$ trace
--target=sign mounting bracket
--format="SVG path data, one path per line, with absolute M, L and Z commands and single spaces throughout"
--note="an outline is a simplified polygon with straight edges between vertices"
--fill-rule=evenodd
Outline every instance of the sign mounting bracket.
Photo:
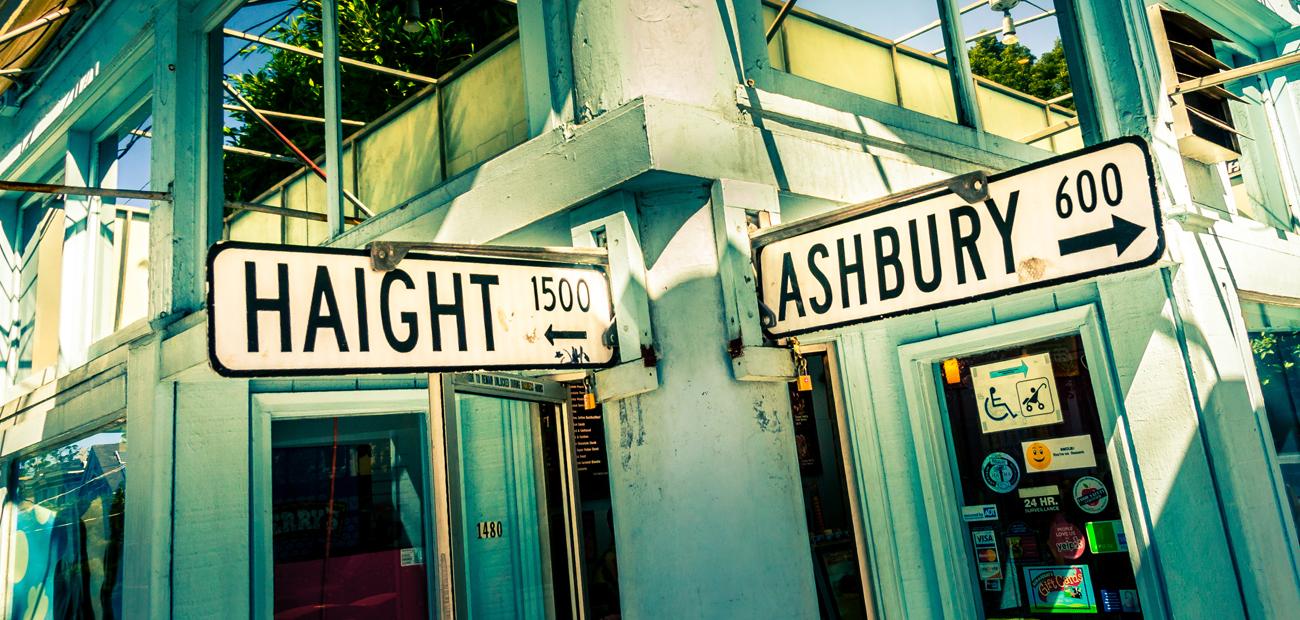
M 822 215 L 802 219 L 786 224 L 770 227 L 757 232 L 751 237 L 754 249 L 808 232 L 842 222 L 872 211 L 878 210 L 900 202 L 944 191 L 951 191 L 969 204 L 985 200 L 988 196 L 989 175 L 984 171 L 977 170 L 888 195 L 883 197 L 852 205 Z
M 422 251 L 440 254 L 479 255 L 554 262 L 600 265 L 608 265 L 608 252 L 602 248 L 546 247 L 467 244 L 428 242 L 378 241 L 367 243 L 371 268 L 376 271 L 385 272 L 394 270 L 411 251 Z

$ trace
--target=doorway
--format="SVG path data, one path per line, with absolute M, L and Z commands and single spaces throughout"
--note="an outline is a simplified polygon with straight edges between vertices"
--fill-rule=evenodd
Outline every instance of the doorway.
M 862 542 L 862 531 L 852 466 L 848 456 L 847 429 L 840 401 L 838 373 L 831 345 L 804 346 L 802 358 L 808 380 L 802 387 L 799 381 L 790 384 L 791 410 L 796 447 L 820 617 L 829 620 L 865 620 L 874 617 L 870 585 Z
M 567 388 L 558 382 L 489 373 L 464 373 L 442 377 L 441 415 L 432 416 L 435 462 L 446 463 L 445 474 L 439 481 L 439 525 L 446 533 L 439 537 L 439 558 L 447 563 L 438 580 L 444 609 L 455 610 L 455 617 L 479 620 L 502 618 L 574 619 L 585 617 L 580 550 L 580 524 L 574 509 L 576 493 L 572 424 Z

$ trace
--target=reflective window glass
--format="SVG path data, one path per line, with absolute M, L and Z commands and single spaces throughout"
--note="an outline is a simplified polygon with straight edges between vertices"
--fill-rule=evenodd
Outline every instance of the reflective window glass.
M 16 463 L 17 480 L 12 494 L 13 514 L 9 527 L 9 617 L 19 619 L 87 618 L 122 618 L 123 537 L 125 518 L 127 447 L 123 422 L 118 422 L 97 432 L 68 443 L 40 450 Z
M 1098 618 L 1140 618 L 1141 609 L 1125 526 L 1116 495 L 1117 479 L 1111 470 L 1097 399 L 1093 392 L 1090 369 L 1080 336 L 1070 335 L 1040 342 L 945 360 L 935 367 L 949 423 L 954 470 L 970 563 L 967 569 L 976 586 L 985 618 L 1052 618 L 1061 613 L 1085 613 Z
M 274 567 L 274 611 L 276 618 L 428 618 L 428 579 L 426 568 L 425 455 L 420 416 L 416 414 L 277 420 L 272 423 L 272 540 Z
M 1288 503 L 1294 519 L 1300 524 L 1300 307 L 1292 307 L 1247 303 L 1244 314 L 1253 354 Z

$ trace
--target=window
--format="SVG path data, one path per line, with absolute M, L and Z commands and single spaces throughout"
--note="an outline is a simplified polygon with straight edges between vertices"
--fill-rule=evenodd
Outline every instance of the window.
M 108 256 L 102 257 L 108 264 L 99 273 L 106 280 L 101 288 L 105 296 L 97 305 L 101 316 L 97 322 L 95 332 L 97 337 L 105 336 L 122 327 L 145 317 L 148 311 L 149 232 L 151 202 L 137 199 L 103 198 L 100 210 L 101 227 L 111 231 L 111 245 Z M 151 171 L 152 119 L 150 106 L 146 105 L 125 120 L 121 127 L 104 138 L 100 144 L 101 169 L 98 173 L 100 187 L 140 191 L 151 190 Z
M 507 1 L 455 2 L 448 0 L 366 0 L 337 3 L 341 81 L 341 171 L 345 228 L 405 203 L 527 139 L 528 135 L 515 4 Z M 247 1 L 222 24 L 222 74 L 214 77 L 214 87 L 223 93 L 224 194 L 227 201 L 227 236 L 232 239 L 305 245 L 322 243 L 331 235 L 326 216 L 328 152 L 321 54 L 323 33 L 321 0 Z
M 1114 495 L 1119 480 L 1113 476 L 1081 336 L 1070 335 L 1006 349 L 950 358 L 933 365 L 947 417 L 955 483 L 973 566 L 967 567 L 977 585 L 984 615 L 989 618 L 1038 616 L 1055 613 L 1101 613 L 1114 618 L 1140 616 L 1140 604 L 1121 513 Z
M 119 421 L 95 433 L 56 447 L 42 449 L 19 460 L 15 466 L 16 483 L 12 497 L 13 515 L 9 523 L 9 618 L 77 617 L 84 618 L 122 618 L 122 563 L 127 461 L 127 446 L 123 421 Z
M 1241 135 L 1249 139 L 1239 139 L 1240 157 L 1216 165 L 1227 180 L 1232 201 L 1238 214 L 1283 230 L 1295 230 L 1300 224 L 1291 213 L 1281 176 L 1283 169 L 1278 156 L 1279 138 L 1273 129 L 1279 125 L 1269 119 L 1274 113 L 1272 96 L 1263 77 L 1253 76 L 1225 85 L 1225 91 L 1232 96 L 1227 101 L 1228 109 Z M 1236 67 L 1254 63 L 1253 59 L 1225 52 Z
M 1245 302 L 1243 312 L 1275 447 L 1288 502 L 1295 523 L 1300 524 L 1300 308 Z
M 951 0 L 919 0 L 911 2 L 891 2 L 887 0 L 803 0 L 786 18 L 768 46 L 772 67 L 837 88 L 953 122 L 963 122 L 958 111 L 961 92 L 954 92 L 954 79 L 946 32 L 962 36 L 972 76 L 956 76 L 961 80 L 972 80 L 974 101 L 967 107 L 977 110 L 984 131 L 1057 152 L 1066 152 L 1082 147 L 1082 136 L 1074 104 L 1065 47 L 1056 18 L 1058 10 L 1052 0 L 978 0 L 955 8 L 960 24 L 945 23 L 939 8 Z M 768 0 L 764 9 L 768 26 L 774 21 L 782 2 Z
M 274 611 L 277 618 L 314 617 L 322 609 L 330 609 L 329 617 L 428 618 L 428 575 L 426 571 L 426 457 L 420 413 L 274 420 L 271 424 L 271 499 Z
M 57 364 L 59 353 L 59 320 L 61 292 L 60 288 L 65 220 L 62 202 L 52 195 L 32 194 L 20 203 L 18 245 L 21 249 L 18 294 L 18 315 L 16 339 L 18 343 L 18 368 L 14 375 L 18 380 Z M 47 182 L 56 184 L 62 181 L 62 173 L 49 175 Z

